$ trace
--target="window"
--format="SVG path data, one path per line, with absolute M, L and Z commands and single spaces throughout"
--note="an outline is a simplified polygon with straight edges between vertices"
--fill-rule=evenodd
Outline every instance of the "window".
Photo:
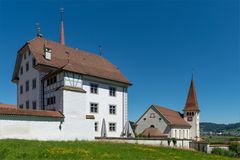
M 36 78 L 32 80 L 32 89 L 35 89 L 36 87 Z
M 97 133 L 98 130 L 98 122 L 95 122 L 94 124 L 94 128 Z
M 116 94 L 116 88 L 112 87 L 110 87 L 109 90 L 109 94 L 110 96 L 114 96 L 115 98 Z
M 116 131 L 116 123 L 109 123 L 109 131 L 114 132 Z
M 23 85 L 21 85 L 20 88 L 20 94 L 23 94 Z
M 91 103 L 90 106 L 90 112 L 93 113 L 98 113 L 98 104 L 96 103 Z
M 90 92 L 96 94 L 98 93 L 98 85 L 96 84 L 90 84 Z
M 27 62 L 26 65 L 26 73 L 29 69 L 29 62 Z
M 159 121 L 163 120 L 161 119 L 163 118 L 159 118 Z
M 57 82 L 57 77 L 56 76 L 49 78 L 47 81 L 47 86 L 51 85 Z
M 26 59 L 26 54 L 24 54 L 24 59 Z
M 21 67 L 20 70 L 20 75 L 24 74 L 23 73 L 23 67 Z
M 25 86 L 26 84 L 25 89 L 27 93 L 29 90 L 29 81 L 24 82 L 26 83 Z
M 27 99 L 26 104 L 26 109 L 29 109 L 29 101 Z
M 47 98 L 47 105 L 51 105 L 56 103 L 56 98 L 54 97 L 56 96 Z
M 36 64 L 36 59 L 34 58 L 32 58 L 32 66 L 33 68 Z
M 36 101 L 33 101 L 32 104 L 32 109 L 36 110 L 35 109 L 37 108 L 37 104 Z
M 23 104 L 22 104 L 18 107 L 21 109 L 23 109 Z
M 114 105 L 109 105 L 109 114 L 116 114 L 116 106 Z
M 187 119 L 188 121 L 192 121 L 192 117 L 188 117 Z
M 151 125 L 150 128 L 155 128 L 155 126 L 153 125 Z
M 155 113 L 151 113 L 150 116 L 150 118 L 155 118 Z

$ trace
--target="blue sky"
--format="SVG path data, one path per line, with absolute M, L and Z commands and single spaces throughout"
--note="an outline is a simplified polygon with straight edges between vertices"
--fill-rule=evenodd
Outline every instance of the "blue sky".
M 49 1 L 14 1 L 0 0 L 0 50 L 1 54 L 0 65 L 0 101 L 4 103 L 16 103 L 16 86 L 11 81 L 17 51 L 25 42 L 34 38 L 36 34 L 35 22 L 39 22 L 44 37 L 59 42 L 59 8 L 64 5 L 65 32 L 66 44 L 72 47 L 98 53 L 98 45 L 102 45 L 104 51 L 103 56 L 116 65 L 133 84 L 129 89 L 129 119 L 134 121 L 152 104 L 157 104 L 181 111 L 184 107 L 191 79 L 192 67 L 195 71 L 195 84 L 201 112 L 201 121 L 207 121 L 221 123 L 240 122 L 240 2 L 236 0 L 162 0 L 156 1 L 142 0 L 138 1 L 122 0 L 109 0 Z

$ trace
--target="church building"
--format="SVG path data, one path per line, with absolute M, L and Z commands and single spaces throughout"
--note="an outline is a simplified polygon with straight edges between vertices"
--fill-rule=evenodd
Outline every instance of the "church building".
M 200 112 L 197 99 L 196 92 L 194 84 L 194 80 L 192 78 L 191 82 L 186 103 L 182 113 L 179 112 L 168 108 L 157 105 L 151 105 L 145 113 L 137 120 L 136 124 L 135 133 L 140 136 L 153 137 L 157 138 L 166 137 L 180 139 L 190 139 L 197 140 L 197 142 L 200 138 L 199 120 Z

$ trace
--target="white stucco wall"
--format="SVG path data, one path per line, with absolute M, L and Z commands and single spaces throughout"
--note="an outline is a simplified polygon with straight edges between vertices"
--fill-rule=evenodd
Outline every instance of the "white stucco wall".
M 189 136 L 190 130 L 185 128 L 175 128 L 177 127 L 171 129 L 171 136 L 169 137 L 180 139 L 189 139 Z
M 95 122 L 99 122 L 98 123 L 99 128 L 97 132 L 95 132 L 95 136 L 98 137 L 101 135 L 102 120 L 105 119 L 107 132 L 107 136 L 110 137 L 120 137 L 121 133 L 122 132 L 127 119 L 127 111 L 128 107 L 127 100 L 127 91 L 125 87 L 119 87 L 119 86 L 106 83 L 86 80 L 84 80 L 83 83 L 83 89 L 87 92 L 86 95 L 86 114 L 94 115 L 95 117 Z M 98 84 L 98 94 L 96 94 L 90 93 L 90 85 L 91 83 Z M 90 103 L 97 103 L 98 105 L 98 113 L 90 113 Z M 109 96 L 109 87 L 114 87 L 118 90 L 116 90 L 116 95 L 115 97 Z M 116 107 L 116 114 L 114 115 L 109 114 L 109 105 L 115 105 Z M 116 123 L 116 131 L 114 132 L 109 131 L 109 123 Z
M 191 126 L 189 133 L 190 133 L 189 136 L 190 139 L 200 140 L 198 139 L 200 138 L 196 139 L 196 137 L 200 137 L 200 123 L 199 125 L 200 121 L 200 114 L 199 112 L 191 111 L 194 112 L 194 116 L 187 116 L 187 112 L 184 113 L 185 118 L 184 116 L 185 121 L 187 121 Z M 192 117 L 192 121 L 188 121 L 188 117 Z
M 99 141 L 113 142 L 118 143 L 123 143 L 140 144 L 144 145 L 159 146 L 165 146 L 181 148 L 188 149 L 190 148 L 189 142 L 190 144 L 191 140 L 183 139 L 176 139 L 176 143 L 175 147 L 172 141 L 171 141 L 169 146 L 168 144 L 168 140 L 166 139 L 96 139 Z
M 154 127 L 159 129 L 162 133 L 167 134 L 169 134 L 170 129 L 169 131 L 167 128 L 168 126 L 166 121 L 164 117 L 158 114 L 155 109 L 151 108 L 139 119 L 138 123 L 137 121 L 137 126 L 135 130 L 135 131 L 137 134 L 141 134 L 146 128 L 150 128 L 151 125 L 154 125 Z M 154 114 L 155 116 L 155 118 L 150 118 L 151 114 Z
M 9 117 L 4 116 L 0 116 L 1 120 L 0 121 L 0 139 L 5 139 L 9 138 L 14 139 L 43 140 L 77 140 L 75 139 L 82 140 L 94 140 L 94 135 L 92 131 L 90 130 L 93 128 L 93 124 L 91 121 L 87 120 L 83 120 L 79 121 L 78 118 L 65 118 L 65 120 L 62 125 L 60 121 L 56 121 L 46 120 L 43 121 L 37 118 L 34 118 L 34 120 L 30 117 L 24 118 L 20 117 L 19 120 L 11 120 L 11 116 Z M 61 125 L 61 129 L 58 127 Z M 82 132 L 84 131 L 90 131 L 88 132 Z
M 19 68 L 19 80 L 17 83 L 17 104 L 18 108 L 20 105 L 23 105 L 25 109 L 26 107 L 26 101 L 29 100 L 29 108 L 32 108 L 32 102 L 35 101 L 37 102 L 37 109 L 40 109 L 40 100 L 39 102 L 40 96 L 40 86 L 41 84 L 40 79 L 40 75 L 39 71 L 38 71 L 32 67 L 32 61 L 33 57 L 31 52 L 29 56 L 29 51 L 27 50 L 25 54 L 26 54 L 26 58 L 25 60 L 23 55 L 22 58 L 20 68 L 23 67 L 23 73 L 21 76 Z M 32 89 L 32 81 L 35 77 L 37 81 L 37 84 L 35 89 Z M 26 88 L 26 84 L 25 84 L 28 79 L 29 83 L 29 90 L 27 93 L 25 89 Z M 20 86 L 23 85 L 23 94 L 20 94 Z M 26 65 L 27 61 L 29 64 L 29 69 L 30 70 L 26 71 Z

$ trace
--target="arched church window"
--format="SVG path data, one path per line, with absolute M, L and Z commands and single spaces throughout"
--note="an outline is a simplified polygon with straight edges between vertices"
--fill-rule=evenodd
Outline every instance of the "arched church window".
M 155 128 L 155 126 L 153 125 L 151 125 L 150 128 Z
M 194 112 L 192 112 L 192 116 L 194 116 Z

